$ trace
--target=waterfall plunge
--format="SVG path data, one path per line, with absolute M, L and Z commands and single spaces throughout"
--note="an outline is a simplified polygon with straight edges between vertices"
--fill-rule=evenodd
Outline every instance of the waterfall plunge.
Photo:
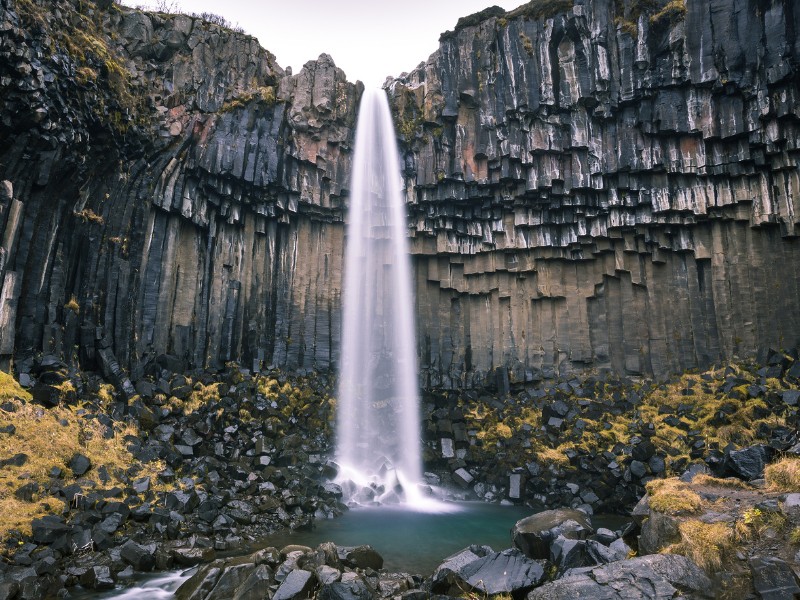
M 344 272 L 342 345 L 337 418 L 337 459 L 342 469 L 339 478 L 357 502 L 370 502 L 369 489 L 377 489 L 375 501 L 405 501 L 410 508 L 425 509 L 431 502 L 422 496 L 419 487 L 422 480 L 418 386 L 412 306 L 412 285 L 400 167 L 393 125 L 386 95 L 382 90 L 365 90 L 360 103 L 353 164 Z

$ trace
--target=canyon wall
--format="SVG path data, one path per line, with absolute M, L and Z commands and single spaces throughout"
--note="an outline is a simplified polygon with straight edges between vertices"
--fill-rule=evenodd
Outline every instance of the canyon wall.
M 570 6 L 560 14 L 542 14 L 537 1 L 506 14 L 498 8 L 459 22 L 425 64 L 387 84 L 401 145 L 415 268 L 420 367 L 423 386 L 453 388 L 524 382 L 606 367 L 620 374 L 666 374 L 800 340 L 799 145 L 800 13 L 790 1 L 708 0 L 649 15 L 599 0 Z M 253 38 L 192 17 L 149 14 L 116 6 L 0 0 L 0 356 L 26 373 L 41 354 L 53 354 L 74 365 L 101 369 L 111 378 L 139 377 L 157 360 L 181 368 L 218 367 L 229 361 L 307 370 L 336 367 L 341 323 L 341 278 L 349 169 L 360 84 L 352 84 L 325 54 L 294 75 L 281 69 Z
M 651 15 L 617 14 L 612 0 L 594 0 L 550 19 L 529 18 L 542 3 L 531 3 L 509 14 L 490 9 L 442 36 L 440 49 L 425 63 L 389 86 L 405 145 L 405 170 L 416 265 L 422 365 L 428 386 L 470 386 L 500 368 L 513 384 L 591 368 L 609 368 L 618 373 L 665 375 L 735 356 L 750 356 L 765 346 L 784 348 L 797 343 L 800 332 L 800 245 L 797 238 L 800 215 L 800 88 L 800 11 L 794 3 L 739 0 L 688 1 Z
M 339 341 L 341 272 L 343 247 L 342 199 L 348 176 L 357 100 L 363 87 L 350 83 L 327 55 L 308 63 L 297 76 L 283 71 L 255 39 L 192 17 L 148 14 L 115 6 L 68 14 L 69 2 L 41 9 L 43 20 L 58 24 L 52 31 L 28 19 L 19 6 L 4 1 L 3 76 L 4 95 L 3 166 L 0 178 L 7 180 L 2 225 L 6 233 L 2 251 L 3 298 L 0 310 L 3 338 L 0 355 L 16 355 L 18 368 L 29 368 L 29 358 L 43 352 L 121 376 L 128 369 L 136 380 L 160 355 L 169 355 L 172 368 L 221 367 L 226 361 L 242 361 L 247 367 L 273 364 L 294 368 L 329 369 Z M 114 61 L 127 74 L 123 91 L 113 88 Z

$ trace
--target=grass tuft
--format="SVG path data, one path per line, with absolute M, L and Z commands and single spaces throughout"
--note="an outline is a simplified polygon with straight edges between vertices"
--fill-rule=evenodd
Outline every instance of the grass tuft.
M 694 514 L 700 511 L 702 507 L 702 500 L 698 494 L 691 490 L 687 484 L 676 478 L 671 478 L 660 480 L 654 480 L 647 483 L 646 488 L 649 495 L 649 504 L 651 509 L 664 514 L 673 516 L 687 514 Z
M 16 399 L 28 402 L 32 401 L 32 395 L 22 388 L 13 376 L 0 370 L 0 400 Z
M 791 458 L 787 457 L 779 460 L 767 466 L 764 473 L 766 482 L 768 488 L 775 491 L 790 492 L 796 492 L 800 491 L 800 458 Z
M 732 489 L 737 489 L 746 490 L 753 489 L 751 485 L 735 477 L 721 478 L 713 477 L 713 476 L 702 473 L 695 476 L 692 481 L 693 484 L 700 485 L 720 487 Z
M 688 519 L 679 524 L 681 542 L 669 550 L 682 554 L 690 559 L 707 572 L 714 572 L 719 570 L 727 559 L 734 553 L 734 538 L 733 531 L 727 523 L 705 523 L 696 519 Z

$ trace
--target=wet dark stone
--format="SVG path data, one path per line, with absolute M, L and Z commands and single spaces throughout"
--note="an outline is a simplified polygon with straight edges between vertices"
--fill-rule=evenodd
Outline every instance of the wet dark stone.
M 29 457 L 23 453 L 19 453 L 9 458 L 0 460 L 0 468 L 7 466 L 15 466 L 19 467 L 25 465 L 27 462 Z
M 772 453 L 772 449 L 764 445 L 756 445 L 740 450 L 734 450 L 727 454 L 725 461 L 726 466 L 743 479 L 748 481 L 762 478 L 764 474 L 764 469 Z
M 155 557 L 154 559 L 155 546 L 143 546 L 138 544 L 132 540 L 129 540 L 120 547 L 120 557 L 137 571 L 151 571 L 155 565 Z
M 556 509 L 542 512 L 518 521 L 512 529 L 512 537 L 514 545 L 530 558 L 537 559 L 550 559 L 550 544 L 560 535 L 570 539 L 586 539 L 593 531 L 590 522 L 584 513 L 571 509 Z
M 338 558 L 343 564 L 352 568 L 370 568 L 376 570 L 383 568 L 383 559 L 370 545 L 363 545 L 355 547 L 338 547 Z
M 456 575 L 465 583 L 475 590 L 489 595 L 521 592 L 539 584 L 546 578 L 542 562 L 529 559 L 517 549 L 508 549 L 501 552 L 493 553 L 467 564 L 457 571 Z
M 70 460 L 68 465 L 74 475 L 80 477 L 89 471 L 92 465 L 90 459 L 84 455 L 77 452 Z
M 754 588 L 762 600 L 781 600 L 797 597 L 800 593 L 800 587 L 791 566 L 781 559 L 772 557 L 752 557 L 749 562 L 752 575 Z
M 39 492 L 39 487 L 38 483 L 34 482 L 30 482 L 23 485 L 17 489 L 14 493 L 15 497 L 21 500 L 28 502 L 32 502 L 35 496 Z
M 65 539 L 71 530 L 70 526 L 66 525 L 63 518 L 57 516 L 49 515 L 38 519 L 34 519 L 31 524 L 32 528 L 32 536 L 35 543 L 42 544 L 51 544 L 62 538 Z

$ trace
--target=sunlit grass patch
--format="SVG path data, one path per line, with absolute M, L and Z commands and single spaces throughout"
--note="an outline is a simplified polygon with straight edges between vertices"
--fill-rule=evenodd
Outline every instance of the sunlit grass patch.
M 122 422 L 114 424 L 114 436 L 109 439 L 105 436 L 107 429 L 87 408 L 61 405 L 50 409 L 30 403 L 30 395 L 23 391 L 8 374 L 0 373 L 0 399 L 9 404 L 10 411 L 0 411 L 0 426 L 13 425 L 13 433 L 0 433 L 0 459 L 5 460 L 21 454 L 26 456 L 19 465 L 13 462 L 0 469 L 0 540 L 5 539 L 10 531 L 15 529 L 29 535 L 31 519 L 48 514 L 60 513 L 65 501 L 51 494 L 51 489 L 64 487 L 77 481 L 68 465 L 73 456 L 79 452 L 91 460 L 92 468 L 83 478 L 82 487 L 102 490 L 116 486 L 125 487 L 124 478 L 149 476 L 156 485 L 157 475 L 165 467 L 160 461 L 139 465 L 126 447 L 125 436 L 138 436 L 138 429 L 132 423 Z M 15 492 L 26 483 L 36 483 L 38 487 L 30 502 L 16 497 Z M 103 483 L 95 474 L 101 466 L 109 473 L 109 479 Z
M 792 492 L 796 492 L 800 491 L 800 458 L 794 458 L 786 457 L 766 466 L 764 473 L 765 478 L 768 488 L 777 491 Z
M 670 479 L 654 480 L 647 483 L 646 488 L 649 495 L 649 504 L 651 509 L 664 514 L 671 515 L 694 514 L 700 511 L 702 507 L 702 500 L 698 494 L 691 490 L 687 484 L 676 478 L 668 478 Z
M 689 558 L 705 571 L 710 572 L 718 571 L 733 553 L 735 547 L 733 529 L 726 523 L 705 523 L 696 519 L 688 519 L 681 522 L 678 527 L 681 539 L 679 543 L 669 548 L 670 552 L 681 554 Z

